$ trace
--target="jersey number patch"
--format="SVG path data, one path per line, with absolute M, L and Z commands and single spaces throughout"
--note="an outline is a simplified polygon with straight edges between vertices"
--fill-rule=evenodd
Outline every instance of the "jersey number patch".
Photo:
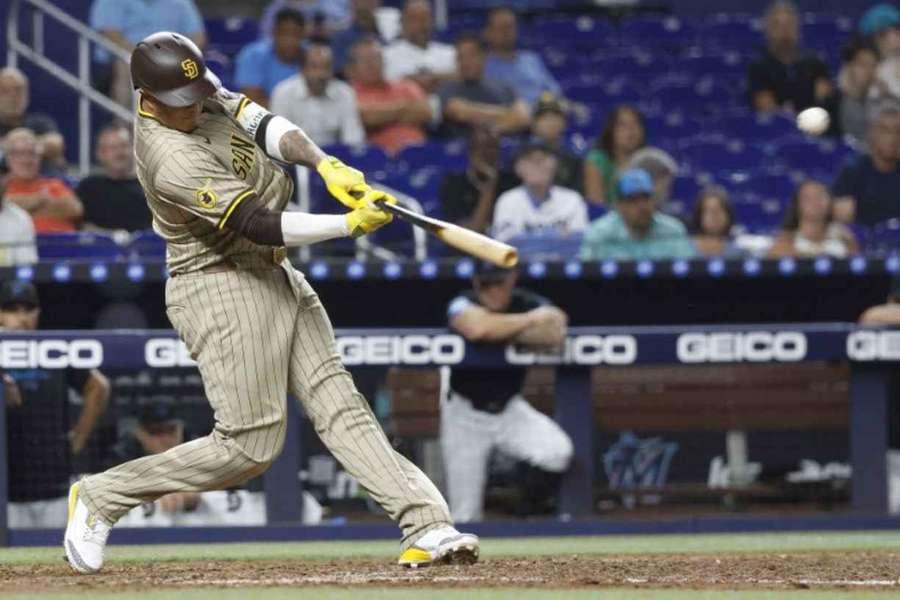
M 216 205 L 217 201 L 217 195 L 211 188 L 211 179 L 208 178 L 202 187 L 195 192 L 195 195 L 197 202 L 201 208 L 210 209 Z

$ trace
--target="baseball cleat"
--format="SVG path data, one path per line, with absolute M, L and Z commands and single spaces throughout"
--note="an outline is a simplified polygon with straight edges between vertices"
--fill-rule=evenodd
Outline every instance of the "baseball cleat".
M 448 526 L 430 531 L 417 540 L 410 548 L 402 552 L 398 560 L 398 564 L 405 567 L 416 568 L 437 564 L 473 564 L 478 561 L 479 551 L 479 538 L 473 534 L 461 533 L 452 527 Z
M 75 483 L 70 487 L 68 503 L 68 519 L 64 539 L 65 557 L 71 567 L 77 572 L 87 574 L 99 572 L 104 561 L 104 550 L 111 527 L 90 514 L 87 507 L 79 496 L 79 483 Z

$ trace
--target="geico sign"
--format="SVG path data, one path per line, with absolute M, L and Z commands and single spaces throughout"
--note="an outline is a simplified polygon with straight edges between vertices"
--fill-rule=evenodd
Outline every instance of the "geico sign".
M 874 361 L 878 360 L 889 361 L 900 360 L 900 331 L 857 331 L 850 334 L 847 339 L 847 354 L 851 360 L 862 361 Z
M 509 345 L 506 350 L 506 359 L 510 364 L 519 365 L 548 364 L 561 364 L 594 365 L 602 364 L 617 365 L 633 364 L 637 357 L 637 340 L 631 335 L 611 335 L 607 336 L 589 335 L 568 337 L 561 352 L 553 353 L 537 353 L 525 351 Z
M 337 339 L 337 348 L 345 365 L 424 365 L 428 364 L 447 365 L 457 364 L 462 361 L 465 355 L 465 343 L 461 337 L 449 334 L 433 335 L 420 335 L 391 336 L 387 335 L 361 336 L 342 336 Z
M 746 333 L 734 332 L 700 333 L 688 333 L 680 335 L 677 341 L 677 355 L 679 360 L 684 363 L 725 362 L 795 362 L 804 360 L 807 353 L 807 341 L 804 333 L 787 331 L 779 332 L 755 331 Z
M 7 340 L 0 343 L 0 367 L 7 369 L 25 369 L 34 368 L 57 369 L 73 368 L 80 369 L 89 369 L 101 367 L 103 360 L 103 346 L 99 341 L 90 339 L 66 341 L 67 340 Z
M 147 340 L 145 346 L 145 360 L 147 365 L 154 368 L 190 367 L 196 365 L 185 345 L 181 340 L 173 338 L 154 338 Z

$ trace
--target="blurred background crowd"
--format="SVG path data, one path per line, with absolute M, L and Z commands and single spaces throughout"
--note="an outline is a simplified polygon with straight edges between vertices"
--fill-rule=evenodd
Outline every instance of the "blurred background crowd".
M 210 66 L 230 89 L 237 90 L 301 126 L 318 144 L 365 171 L 371 179 L 432 214 L 515 243 L 527 258 L 633 259 L 759 256 L 847 256 L 863 252 L 886 254 L 900 242 L 900 13 L 889 3 L 874 5 L 859 15 L 801 13 L 790 1 L 775 1 L 759 13 L 681 17 L 661 15 L 556 15 L 551 11 L 493 8 L 441 15 L 442 29 L 428 0 L 383 3 L 379 0 L 273 0 L 256 18 L 206 17 L 192 0 L 94 0 L 89 10 L 89 25 L 126 51 L 150 32 L 166 29 L 186 34 L 204 49 Z M 162 257 L 132 165 L 130 123 L 99 122 L 92 144 L 96 165 L 91 173 L 79 172 L 70 160 L 78 141 L 66 138 L 52 116 L 31 109 L 28 77 L 14 66 L 0 71 L 3 200 L 0 215 L 0 264 L 28 264 L 43 256 Z M 92 84 L 129 109 L 134 100 L 126 64 L 98 47 L 92 52 Z M 335 212 L 320 182 L 298 176 L 298 205 L 305 210 Z M 798 131 L 793 116 L 812 105 L 827 109 L 831 122 L 825 134 L 815 138 Z M 371 241 L 402 256 L 416 251 L 409 228 L 393 226 Z M 324 257 L 352 254 L 358 250 L 340 242 L 312 249 Z

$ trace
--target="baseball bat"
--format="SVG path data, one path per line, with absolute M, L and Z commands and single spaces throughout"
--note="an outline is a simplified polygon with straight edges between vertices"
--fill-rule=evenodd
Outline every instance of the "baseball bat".
M 515 266 L 518 261 L 518 251 L 514 247 L 491 238 L 487 236 L 451 223 L 423 215 L 404 207 L 379 200 L 374 203 L 382 209 L 389 211 L 398 217 L 433 234 L 445 243 L 474 257 L 491 262 L 501 267 L 510 268 Z

